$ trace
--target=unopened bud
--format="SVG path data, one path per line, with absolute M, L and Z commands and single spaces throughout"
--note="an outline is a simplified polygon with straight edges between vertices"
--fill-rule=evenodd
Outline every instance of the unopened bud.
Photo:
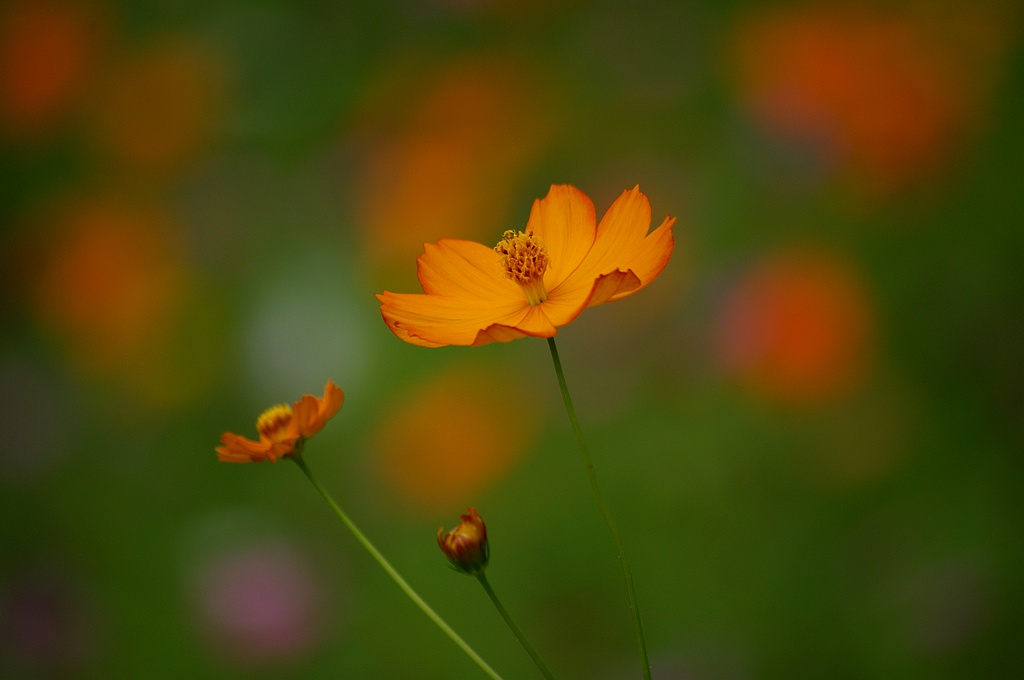
M 487 564 L 489 556 L 489 547 L 486 534 L 486 528 L 475 508 L 469 507 L 466 514 L 460 516 L 461 521 L 455 529 L 445 534 L 444 527 L 440 527 L 437 535 L 438 545 L 455 569 L 470 575 L 475 575 L 483 571 Z

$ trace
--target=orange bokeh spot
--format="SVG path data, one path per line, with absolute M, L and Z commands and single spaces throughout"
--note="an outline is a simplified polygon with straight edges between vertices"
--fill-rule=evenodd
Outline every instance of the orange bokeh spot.
M 91 203 L 76 207 L 65 214 L 40 265 L 36 292 L 37 312 L 43 324 L 68 341 L 74 354 L 90 365 L 106 368 L 138 356 L 147 356 L 178 314 L 182 303 L 184 280 L 182 257 L 167 220 L 161 214 L 107 203 Z
M 96 13 L 80 5 L 19 2 L 10 5 L 0 18 L 0 119 L 5 133 L 17 137 L 32 137 L 47 128 L 76 105 L 96 60 L 101 34 L 101 23 Z
M 869 356 L 874 320 L 869 297 L 859 276 L 850 264 L 833 255 L 809 250 L 792 250 L 769 257 L 745 274 L 729 292 L 720 311 L 717 327 L 716 348 L 724 368 L 762 397 L 792 403 L 810 403 L 848 391 L 863 378 Z
M 211 137 L 218 116 L 221 64 L 212 54 L 185 43 L 169 42 L 152 47 L 124 61 L 97 90 L 93 131 L 96 147 L 113 159 L 134 168 L 160 171 L 174 168 L 191 158 Z
M 507 209 L 514 196 L 514 181 L 537 159 L 550 140 L 554 124 L 551 102 L 538 76 L 519 66 L 485 58 L 453 64 L 424 78 L 422 67 L 396 76 L 367 102 L 363 130 L 369 146 L 360 209 L 370 255 L 377 261 L 404 263 L 415 259 L 425 243 L 448 237 L 494 241 L 507 226 Z
M 984 47 L 975 34 L 980 31 L 988 34 L 988 43 L 1004 43 L 998 26 L 975 10 L 942 19 L 940 14 L 926 18 L 863 8 L 813 6 L 754 11 L 736 26 L 733 47 L 736 86 L 745 106 L 768 129 L 787 138 L 804 139 L 821 145 L 833 155 L 838 169 L 852 185 L 874 195 L 890 193 L 936 173 L 964 133 L 974 124 L 982 97 L 992 78 L 992 47 Z
M 411 503 L 433 511 L 441 511 L 474 502 L 484 488 L 505 473 L 524 453 L 538 430 L 538 416 L 524 395 L 491 371 L 462 369 L 447 372 L 416 388 L 389 411 L 388 419 L 380 427 L 376 440 L 376 450 L 381 471 L 394 492 Z

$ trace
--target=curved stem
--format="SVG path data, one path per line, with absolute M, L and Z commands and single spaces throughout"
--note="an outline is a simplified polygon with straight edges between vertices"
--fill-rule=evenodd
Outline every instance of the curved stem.
M 617 527 L 608 509 L 598 484 L 593 464 L 567 386 L 554 338 L 550 337 L 548 344 L 565 407 L 578 444 L 590 487 L 597 506 L 611 533 L 616 546 L 626 585 L 630 609 L 633 619 L 637 644 L 645 680 L 651 680 L 650 668 L 632 573 L 627 560 L 624 545 Z
M 289 457 L 295 462 L 319 493 L 353 534 L 359 543 L 369 552 L 385 571 L 416 605 L 493 680 L 503 679 L 420 597 L 366 537 L 314 477 L 302 458 L 298 454 Z
M 532 659 L 544 677 L 550 680 L 554 680 L 553 676 L 543 661 L 522 632 L 514 622 L 510 615 L 501 603 L 494 592 L 486 578 L 483 571 L 476 573 L 476 577 L 508 626 Z

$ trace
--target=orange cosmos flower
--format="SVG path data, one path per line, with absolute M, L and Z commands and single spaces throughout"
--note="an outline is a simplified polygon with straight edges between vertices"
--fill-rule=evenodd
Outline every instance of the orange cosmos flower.
M 672 227 L 676 219 L 668 217 L 650 234 L 651 210 L 648 198 L 636 187 L 621 194 L 597 224 L 593 203 L 583 192 L 569 185 L 553 185 L 545 199 L 535 200 L 524 232 L 506 231 L 501 242 L 493 249 L 473 242 L 447 238 L 427 246 L 418 260 L 418 277 L 425 294 L 382 293 L 377 296 L 385 322 L 398 337 L 409 343 L 427 347 L 451 345 L 481 345 L 496 341 L 506 342 L 526 336 L 554 337 L 558 328 L 573 321 L 585 308 L 631 295 L 653 281 L 667 264 L 674 246 Z
M 261 462 L 267 460 L 276 463 L 277 458 L 299 454 L 305 440 L 320 431 L 324 426 L 341 408 L 344 398 L 343 391 L 328 379 L 322 398 L 307 394 L 290 406 L 283 404 L 272 407 L 260 415 L 256 423 L 260 441 L 254 441 L 227 431 L 221 435 L 222 446 L 216 447 L 218 459 L 224 462 Z

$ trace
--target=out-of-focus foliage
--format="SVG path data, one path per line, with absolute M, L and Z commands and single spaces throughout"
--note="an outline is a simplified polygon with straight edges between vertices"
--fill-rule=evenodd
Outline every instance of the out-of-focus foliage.
M 436 529 L 473 505 L 486 520 L 491 548 L 488 578 L 558 677 L 617 680 L 639 676 L 616 556 L 588 492 L 543 341 L 429 350 L 404 345 L 383 326 L 373 292 L 416 290 L 415 260 L 424 242 L 452 236 L 490 243 L 525 223 L 531 201 L 557 182 L 579 185 L 603 211 L 621 191 L 639 183 L 660 218 L 678 216 L 676 254 L 662 277 L 636 297 L 587 311 L 557 338 L 599 475 L 630 550 L 656 678 L 979 678 L 1024 674 L 1024 504 L 1024 173 L 1024 43 L 1018 4 L 996 0 L 876 3 L 721 3 L 450 0 L 183 3 L 16 0 L 0 6 L 0 390 L 5 435 L 0 440 L 0 675 L 6 677 L 479 678 L 479 670 L 395 589 L 290 463 L 226 466 L 213 453 L 222 430 L 252 434 L 257 414 L 334 380 L 346 390 L 346 406 L 306 448 L 305 461 L 415 588 L 506 678 L 534 677 L 532 665 L 473 581 L 451 573 L 436 546 Z

